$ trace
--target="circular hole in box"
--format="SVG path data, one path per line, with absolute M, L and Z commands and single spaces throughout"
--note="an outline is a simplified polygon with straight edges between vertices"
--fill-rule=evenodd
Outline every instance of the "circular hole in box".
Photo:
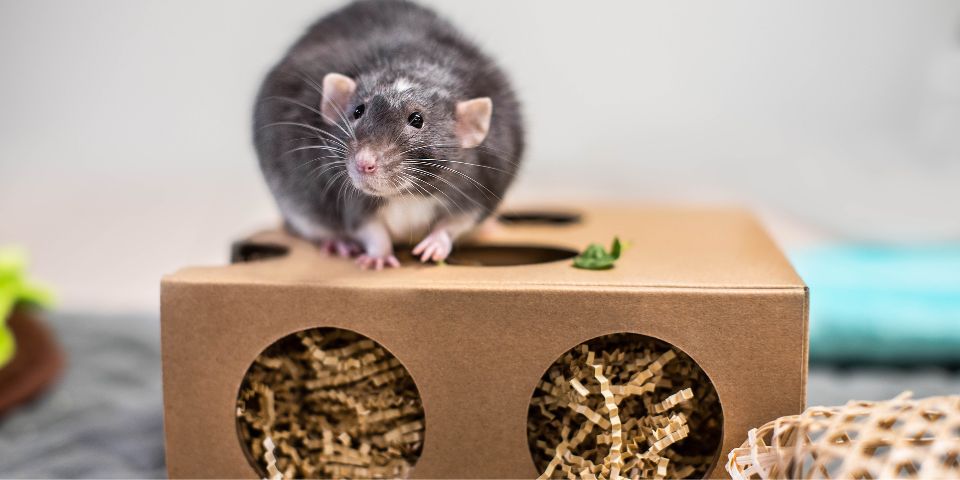
M 578 252 L 570 249 L 542 246 L 502 245 L 469 245 L 455 248 L 447 260 L 450 265 L 481 266 L 510 266 L 540 264 L 564 260 L 577 256 Z
M 569 259 L 579 255 L 576 251 L 569 249 L 545 246 L 513 245 L 466 245 L 455 247 L 445 262 L 450 265 L 463 266 L 485 266 L 489 267 L 531 265 L 559 261 Z M 409 249 L 405 248 L 398 251 L 398 258 L 402 263 L 419 261 L 411 256 Z
M 248 459 L 261 478 L 273 478 L 277 470 L 287 478 L 406 478 L 421 455 L 425 423 L 420 394 L 410 374 L 397 358 L 377 342 L 355 332 L 336 328 L 314 328 L 291 334 L 272 344 L 259 355 L 246 372 L 237 396 L 237 426 L 241 445 Z M 267 437 L 275 447 L 268 453 L 265 443 Z
M 509 211 L 501 213 L 497 216 L 497 220 L 504 225 L 548 225 L 555 226 L 577 224 L 582 220 L 581 214 L 573 212 L 563 211 L 535 211 Z
M 546 371 L 533 394 L 528 413 L 528 443 L 537 471 L 551 478 L 566 478 L 568 469 L 578 478 L 585 468 L 598 478 L 602 467 L 612 468 L 618 424 L 620 431 L 621 475 L 630 478 L 702 478 L 711 470 L 719 457 L 722 440 L 722 410 L 714 385 L 696 362 L 677 347 L 655 338 L 634 333 L 619 333 L 598 337 L 580 344 L 560 356 Z M 616 403 L 616 419 L 607 406 Z M 601 380 L 594 365 L 600 367 Z
M 266 243 L 259 243 L 242 240 L 233 243 L 231 247 L 231 263 L 241 263 L 258 261 L 285 256 L 289 253 L 289 248 L 282 245 Z

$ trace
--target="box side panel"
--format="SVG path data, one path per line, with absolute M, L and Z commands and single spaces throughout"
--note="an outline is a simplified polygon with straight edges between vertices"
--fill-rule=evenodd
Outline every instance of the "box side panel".
M 259 352 L 286 334 L 319 325 L 352 329 L 381 343 L 409 369 L 421 394 L 426 414 L 425 448 L 413 474 L 422 478 L 454 477 L 527 478 L 536 476 L 526 439 L 526 419 L 530 398 L 541 375 L 566 350 L 586 340 L 609 333 L 632 332 L 653 336 L 678 346 L 697 361 L 714 382 L 724 408 L 725 432 L 718 467 L 729 450 L 742 442 L 748 429 L 782 415 L 797 414 L 803 409 L 805 377 L 805 297 L 802 289 L 770 290 L 711 290 L 681 289 L 639 290 L 446 291 L 426 289 L 348 289 L 259 285 L 169 284 L 163 286 L 163 345 L 168 467 L 171 477 L 250 477 L 255 475 L 240 446 L 236 431 L 235 400 L 244 373 Z

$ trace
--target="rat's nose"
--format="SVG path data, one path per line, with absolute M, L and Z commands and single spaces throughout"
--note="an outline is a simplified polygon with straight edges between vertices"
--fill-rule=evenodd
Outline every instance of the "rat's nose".
M 355 166 L 358 173 L 365 174 L 371 174 L 375 172 L 377 168 L 377 157 L 369 148 L 363 148 L 355 155 Z

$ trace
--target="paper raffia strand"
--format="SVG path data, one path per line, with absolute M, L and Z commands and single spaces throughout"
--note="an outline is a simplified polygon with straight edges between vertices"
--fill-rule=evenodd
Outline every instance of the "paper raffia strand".
M 424 425 L 422 404 L 412 379 L 398 360 L 373 341 L 352 332 L 335 329 L 314 329 L 292 335 L 276 343 L 261 354 L 247 372 L 238 397 L 237 418 L 242 438 L 251 456 L 270 480 L 282 478 L 399 478 L 408 476 L 422 449 Z
M 276 458 L 274 454 L 275 446 L 269 436 L 266 436 L 263 441 L 264 452 L 263 457 L 266 464 L 266 470 L 269 476 L 264 480 L 279 480 L 283 478 L 283 476 L 276 466 Z
M 639 335 L 616 334 L 579 345 L 560 358 L 546 373 L 532 399 L 528 429 L 531 451 L 543 479 L 554 478 L 590 479 L 649 478 L 679 478 L 704 475 L 717 457 L 721 436 L 722 415 L 716 393 L 706 376 L 693 360 L 660 341 Z M 681 450 L 676 447 L 693 432 L 699 437 L 693 444 L 686 442 Z

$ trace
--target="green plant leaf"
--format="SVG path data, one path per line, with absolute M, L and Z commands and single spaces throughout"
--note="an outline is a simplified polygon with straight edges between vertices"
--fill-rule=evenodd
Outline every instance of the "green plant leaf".
M 614 237 L 614 239 L 611 248 L 611 256 L 615 259 L 619 259 L 621 252 L 621 243 L 618 237 Z
M 611 252 L 608 253 L 601 244 L 595 243 L 590 244 L 580 255 L 574 258 L 573 265 L 574 267 L 583 269 L 602 270 L 613 268 L 616 260 L 620 257 L 621 251 L 621 245 L 619 239 L 615 236 L 611 248 Z
M 591 259 L 579 257 L 574 260 L 574 266 L 583 269 L 600 270 L 609 269 L 614 266 L 614 262 L 612 258 Z
M 52 303 L 52 296 L 49 290 L 43 287 L 27 281 L 25 273 L 26 257 L 22 250 L 11 248 L 0 248 L 0 368 L 12 359 L 15 349 L 15 339 L 12 332 L 6 325 L 7 320 L 17 304 L 26 303 L 41 306 L 46 306 Z
M 13 332 L 4 325 L 5 319 L 0 324 L 0 369 L 11 360 L 15 352 L 15 346 Z

